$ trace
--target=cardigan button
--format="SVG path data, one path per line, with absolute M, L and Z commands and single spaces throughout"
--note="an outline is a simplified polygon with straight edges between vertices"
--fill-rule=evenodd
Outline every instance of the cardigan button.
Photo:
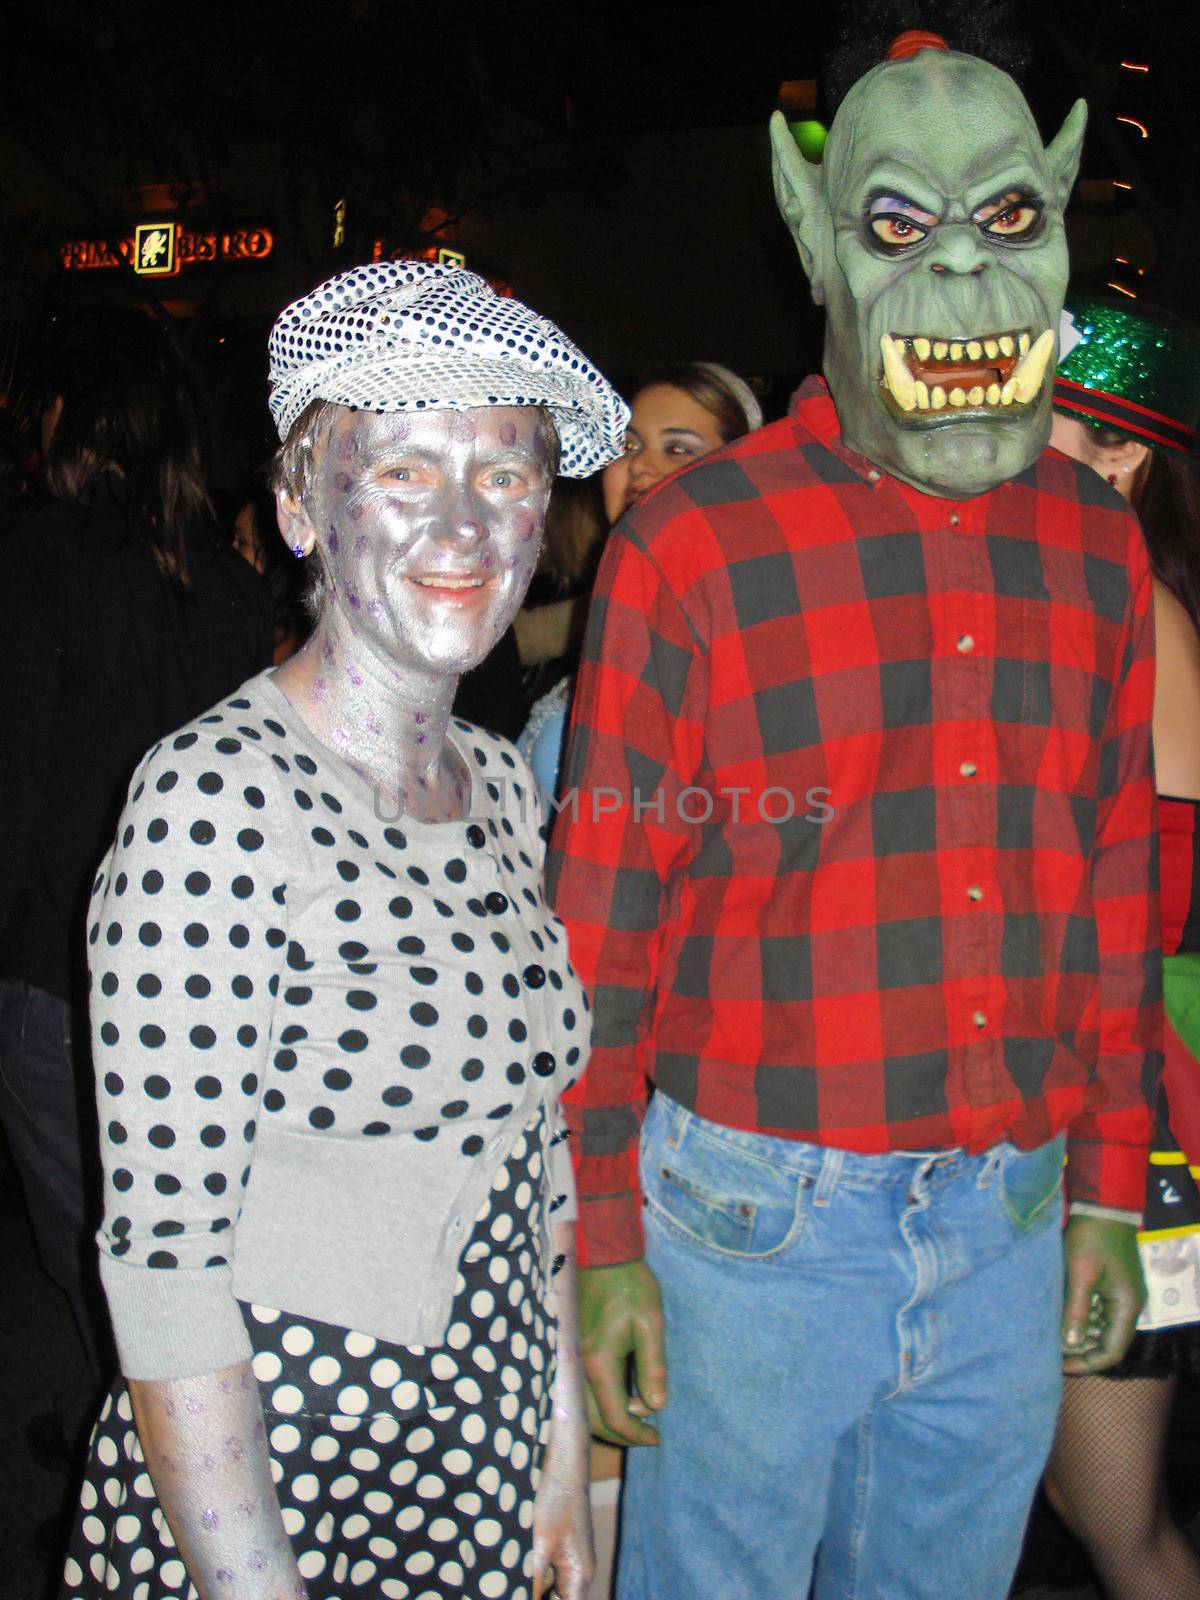
M 532 1070 L 539 1077 L 549 1077 L 553 1075 L 556 1069 L 556 1059 L 550 1052 L 543 1051 L 535 1055 L 532 1064 Z
M 491 891 L 486 895 L 484 903 L 489 912 L 499 915 L 508 909 L 509 902 L 506 896 L 498 891 Z
M 546 983 L 546 972 L 540 965 L 534 963 L 525 968 L 522 976 L 526 986 L 532 989 L 539 989 Z

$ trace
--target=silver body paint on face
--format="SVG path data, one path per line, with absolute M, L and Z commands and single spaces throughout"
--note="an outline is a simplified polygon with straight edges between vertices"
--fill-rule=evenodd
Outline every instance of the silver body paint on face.
M 535 567 L 551 482 L 551 468 L 535 408 L 487 407 L 465 411 L 386 416 L 345 411 L 314 453 L 311 487 L 302 506 L 281 500 L 281 521 L 301 527 L 319 550 L 329 580 L 327 604 L 307 646 L 275 674 L 277 682 L 321 740 L 376 786 L 389 807 L 432 820 L 462 815 L 469 800 L 469 774 L 446 734 L 457 678 L 486 657 L 518 609 Z

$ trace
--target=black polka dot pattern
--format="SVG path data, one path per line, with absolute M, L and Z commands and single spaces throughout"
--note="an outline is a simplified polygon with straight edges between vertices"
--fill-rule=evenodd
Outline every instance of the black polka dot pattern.
M 490 1596 L 503 1600 L 530 1600 L 532 1510 L 554 1369 L 552 1314 L 537 1246 L 543 1184 L 542 1129 L 536 1125 L 520 1137 L 481 1208 L 460 1265 L 446 1338 L 438 1347 L 408 1348 L 272 1308 L 244 1305 L 280 1508 L 310 1600 Z M 135 1600 L 195 1596 L 147 1474 L 125 1384 L 119 1380 L 108 1397 L 92 1438 L 79 1512 L 65 1565 L 62 1600 L 94 1600 L 110 1591 Z
M 485 406 L 541 406 L 550 412 L 560 439 L 563 475 L 584 478 L 621 453 L 629 412 L 621 398 L 559 328 L 515 299 L 500 297 L 482 278 L 463 269 L 413 260 L 362 265 L 336 276 L 282 311 L 269 337 L 270 407 L 282 440 L 309 401 L 319 397 L 349 407 L 379 412 L 457 410 Z
M 250 1174 L 319 1138 L 333 1142 L 344 1169 L 323 1164 L 320 1180 L 300 1172 L 287 1204 L 296 1253 L 287 1266 L 302 1292 L 307 1267 L 318 1286 L 353 1268 L 345 1237 L 394 1252 L 394 1240 L 373 1206 L 381 1182 L 412 1224 L 404 1230 L 414 1291 L 402 1297 L 409 1326 L 393 1326 L 362 1272 L 345 1283 L 364 1325 L 401 1343 L 423 1341 L 444 1327 L 457 1252 L 444 1245 L 471 1215 L 519 1130 L 582 1072 L 587 1046 L 586 999 L 567 961 L 565 937 L 540 894 L 536 804 L 527 772 L 504 742 L 457 722 L 451 732 L 475 776 L 468 819 L 429 826 L 386 815 L 365 783 L 319 746 L 266 674 L 228 703 L 164 742 L 138 769 L 115 847 L 101 867 L 91 910 L 94 1050 L 107 1179 L 104 1249 L 109 1258 L 165 1276 L 177 1269 L 218 1267 L 210 1293 L 227 1304 L 231 1266 L 251 1296 L 279 1270 L 278 1229 L 256 1230 Z M 157 1331 L 120 1299 L 129 1274 L 105 1273 L 119 1345 L 157 1362 Z M 207 1348 L 204 1317 L 190 1318 L 191 1357 L 213 1371 L 237 1356 L 227 1348 Z M 573 1189 L 555 1110 L 554 1195 Z M 390 1163 L 369 1184 L 358 1178 L 358 1148 Z M 309 794 L 323 820 L 296 797 Z

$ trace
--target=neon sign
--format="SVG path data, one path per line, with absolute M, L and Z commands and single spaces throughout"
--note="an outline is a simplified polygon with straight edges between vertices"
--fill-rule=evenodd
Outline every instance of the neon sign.
M 273 232 L 263 227 L 225 230 L 187 230 L 174 221 L 138 224 L 130 236 L 117 239 L 84 239 L 67 241 L 60 246 L 60 265 L 64 271 L 73 272 L 130 268 L 140 276 L 159 277 L 174 276 L 183 268 L 216 264 L 228 265 L 266 260 L 274 251 Z
M 134 233 L 134 246 L 132 264 L 135 272 L 144 276 L 172 276 L 177 271 L 176 252 L 178 228 L 173 222 L 161 225 L 151 223 L 137 226 Z

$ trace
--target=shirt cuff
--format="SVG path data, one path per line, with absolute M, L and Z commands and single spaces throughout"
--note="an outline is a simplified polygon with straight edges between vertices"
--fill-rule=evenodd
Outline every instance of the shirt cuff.
M 109 1307 L 121 1371 L 127 1379 L 159 1381 L 209 1374 L 251 1360 L 252 1347 L 233 1288 L 230 1266 L 160 1269 L 124 1263 L 101 1251 L 100 1275 Z
M 577 1263 L 582 1268 L 614 1266 L 642 1259 L 645 1247 L 641 1221 L 639 1196 L 634 1192 L 628 1192 L 580 1197 L 577 1237 Z
M 1088 1138 L 1069 1138 L 1067 1148 L 1066 1187 L 1068 1201 L 1073 1206 L 1080 1203 L 1133 1213 L 1140 1218 L 1145 1203 L 1146 1179 L 1149 1150 L 1149 1143 L 1110 1143 Z
M 1141 1211 L 1132 1211 L 1080 1201 L 1072 1201 L 1069 1205 L 1070 1216 L 1078 1215 L 1128 1224 L 1139 1229 L 1143 1220 Z

